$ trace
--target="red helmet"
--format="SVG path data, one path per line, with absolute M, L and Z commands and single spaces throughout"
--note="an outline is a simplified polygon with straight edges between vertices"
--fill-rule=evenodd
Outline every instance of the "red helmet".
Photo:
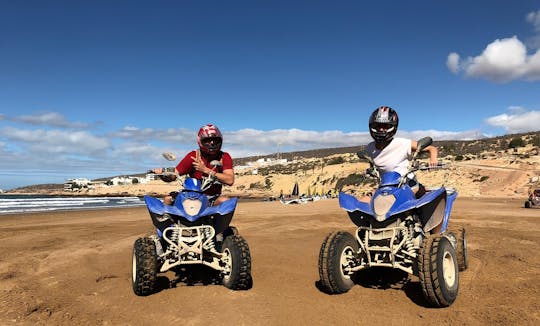
M 218 153 L 221 149 L 223 138 L 221 133 L 219 129 L 215 125 L 211 124 L 207 124 L 199 129 L 197 136 L 197 139 L 201 152 L 212 155 Z
M 398 128 L 399 119 L 396 111 L 389 107 L 385 106 L 381 106 L 374 111 L 371 115 L 369 121 L 369 127 L 370 133 L 375 142 L 380 143 L 391 140 L 396 133 Z

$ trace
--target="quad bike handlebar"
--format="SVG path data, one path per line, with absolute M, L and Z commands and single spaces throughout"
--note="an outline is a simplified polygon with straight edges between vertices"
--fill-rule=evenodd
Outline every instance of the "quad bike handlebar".
M 408 171 L 405 175 L 420 170 L 433 170 L 442 169 L 446 168 L 446 164 L 441 162 L 438 163 L 437 166 L 431 166 L 428 164 L 420 164 L 417 159 L 420 153 L 426 148 L 431 145 L 433 141 L 431 137 L 424 137 L 417 141 L 418 145 L 417 150 L 413 153 L 412 158 L 409 164 Z M 365 150 L 360 150 L 362 151 L 357 152 L 357 156 L 362 159 L 366 159 L 370 163 L 370 167 L 365 171 L 365 175 L 375 178 L 380 180 L 380 175 L 379 171 L 375 168 L 375 164 L 372 158 L 368 154 Z M 406 181 L 404 177 L 402 183 Z

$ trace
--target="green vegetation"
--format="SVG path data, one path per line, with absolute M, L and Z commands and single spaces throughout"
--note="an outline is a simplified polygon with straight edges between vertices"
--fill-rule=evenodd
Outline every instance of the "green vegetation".
M 327 161 L 327 165 L 334 165 L 341 164 L 345 162 L 344 158 L 340 156 L 332 158 Z
M 261 182 L 258 182 L 250 184 L 249 189 L 249 190 L 260 189 L 265 189 L 265 187 Z
M 513 148 L 524 147 L 525 145 L 525 143 L 522 137 L 514 137 L 509 143 L 508 148 Z
M 267 189 L 271 189 L 273 184 L 274 183 L 270 180 L 271 176 L 266 178 L 265 179 L 265 188 Z
M 335 189 L 339 190 L 343 189 L 344 186 L 358 186 L 367 182 L 366 181 L 365 175 L 361 174 L 354 173 L 347 176 L 348 177 L 338 179 L 336 183 Z

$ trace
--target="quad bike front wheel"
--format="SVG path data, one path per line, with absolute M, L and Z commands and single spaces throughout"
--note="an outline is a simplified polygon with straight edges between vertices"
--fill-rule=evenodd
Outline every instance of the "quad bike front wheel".
M 526 208 L 531 208 L 531 202 L 529 201 L 525 201 L 524 206 Z
M 155 292 L 157 282 L 158 260 L 156 252 L 156 246 L 154 240 L 148 237 L 143 237 L 136 240 L 134 244 L 132 260 L 132 284 L 133 290 L 136 295 L 143 296 L 149 295 Z
M 224 264 L 224 270 L 222 276 L 222 284 L 226 287 L 233 290 L 247 290 L 252 286 L 250 249 L 245 239 L 239 235 L 230 235 L 225 238 L 222 245 L 222 250 L 223 255 L 222 259 Z
M 419 275 L 420 281 L 424 296 L 429 303 L 436 307 L 446 307 L 451 305 L 457 297 L 459 285 L 459 276 L 456 252 L 449 240 L 445 236 L 437 235 L 431 235 L 425 239 L 418 259 Z
M 467 242 L 466 237 L 466 233 L 465 228 L 460 226 L 461 227 L 453 227 L 448 230 L 455 235 L 457 244 L 456 250 L 457 260 L 459 271 L 463 271 L 467 269 L 468 265 Z
M 330 294 L 338 294 L 347 292 L 355 285 L 349 273 L 346 268 L 354 266 L 359 248 L 357 241 L 350 233 L 341 231 L 336 231 L 329 234 L 325 239 L 320 250 L 318 265 L 321 285 L 324 291 Z

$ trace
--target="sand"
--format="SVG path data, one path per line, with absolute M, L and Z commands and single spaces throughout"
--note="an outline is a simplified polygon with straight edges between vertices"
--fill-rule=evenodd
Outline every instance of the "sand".
M 160 325 L 205 325 L 212 323 L 223 325 L 356 325 L 360 324 L 433 325 L 540 325 L 540 254 L 540 209 L 523 209 L 522 199 L 458 197 L 450 223 L 466 227 L 468 234 L 469 268 L 460 274 L 459 296 L 451 307 L 440 309 L 429 308 L 424 300 L 419 283 L 414 277 L 407 283 L 380 289 L 364 281 L 343 295 L 327 295 L 316 287 L 319 280 L 317 262 L 320 246 L 326 235 L 333 230 L 353 231 L 354 227 L 335 199 L 324 200 L 304 205 L 284 205 L 278 202 L 239 202 L 233 223 L 248 242 L 251 250 L 253 286 L 250 290 L 235 292 L 218 285 L 203 285 L 187 286 L 181 283 L 172 288 L 163 287 L 158 293 L 145 297 L 136 296 L 131 289 L 131 257 L 133 241 L 151 230 L 151 223 L 145 208 L 95 210 L 0 216 L 0 325 Z

